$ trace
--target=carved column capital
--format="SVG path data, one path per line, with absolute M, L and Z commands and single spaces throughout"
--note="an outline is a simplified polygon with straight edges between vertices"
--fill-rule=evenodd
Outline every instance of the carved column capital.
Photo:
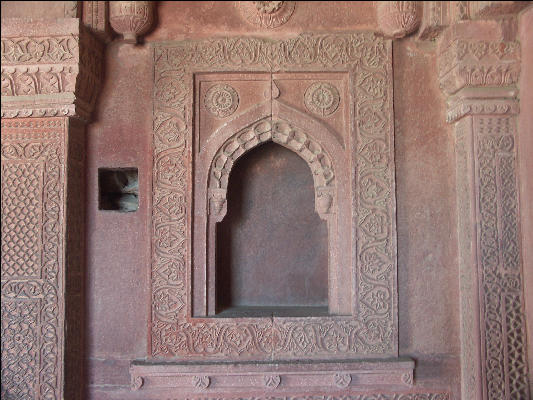
M 2 101 L 1 112 L 2 118 L 64 116 L 74 116 L 88 121 L 95 106 L 96 98 L 101 84 L 102 74 L 103 45 L 75 18 L 58 21 L 33 21 L 15 18 L 2 19 L 1 58 L 1 89 Z
M 517 91 L 516 86 L 520 72 L 520 46 L 517 41 L 485 40 L 464 39 L 452 33 L 445 34 L 439 46 L 438 57 L 438 71 L 440 87 L 447 96 L 447 119 L 449 123 L 454 122 L 467 115 L 488 115 L 517 114 L 518 110 Z

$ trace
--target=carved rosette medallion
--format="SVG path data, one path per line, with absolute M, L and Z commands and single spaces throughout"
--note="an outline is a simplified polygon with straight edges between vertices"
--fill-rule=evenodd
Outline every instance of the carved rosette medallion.
M 378 23 L 382 32 L 386 35 L 395 38 L 399 38 L 403 37 L 417 29 L 421 21 L 422 14 L 420 6 L 420 2 L 414 1 L 385 1 L 377 3 L 377 15 Z
M 208 90 L 205 96 L 204 103 L 205 107 L 210 113 L 219 118 L 225 118 L 233 114 L 237 109 L 239 102 L 239 97 L 237 92 L 231 85 L 215 85 Z
M 295 7 L 295 1 L 239 1 L 237 5 L 245 19 L 250 23 L 265 28 L 276 28 L 286 23 L 293 14 Z
M 308 110 L 316 114 L 323 116 L 327 116 L 333 114 L 338 108 L 340 101 L 340 96 L 336 87 L 328 83 L 322 82 L 317 82 L 308 87 L 304 96 L 304 103 Z
M 334 375 L 334 380 L 335 386 L 339 387 L 340 388 L 344 388 L 348 387 L 352 380 L 352 378 L 350 374 L 346 373 L 338 373 Z
M 278 375 L 267 375 L 263 377 L 263 382 L 265 387 L 269 389 L 273 389 L 277 388 L 280 385 L 281 381 L 281 377 Z

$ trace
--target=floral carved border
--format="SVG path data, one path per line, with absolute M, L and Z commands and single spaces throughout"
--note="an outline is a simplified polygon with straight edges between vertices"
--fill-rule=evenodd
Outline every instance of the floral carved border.
M 397 356 L 396 243 L 396 221 L 392 97 L 392 67 L 391 42 L 369 33 L 326 35 L 303 35 L 287 40 L 273 41 L 251 38 L 237 38 L 155 44 L 154 51 L 153 170 L 151 287 L 152 301 L 150 344 L 153 357 L 260 359 L 339 357 L 384 357 Z M 357 239 L 353 269 L 354 279 L 353 315 L 348 317 L 312 318 L 282 318 L 267 322 L 251 319 L 245 322 L 228 319 L 210 319 L 190 318 L 192 151 L 193 129 L 193 73 L 217 71 L 343 71 L 349 73 L 352 84 L 350 93 L 354 108 L 352 112 L 352 165 L 356 166 L 352 172 L 353 233 Z
M 23 271 L 15 276 L 2 275 L 2 365 L 7 368 L 15 364 L 32 365 L 35 369 L 34 382 L 24 381 L 28 390 L 20 392 L 20 382 L 13 376 L 14 380 L 6 379 L 2 369 L 2 396 L 30 396 L 37 398 L 62 398 L 63 373 L 62 369 L 63 349 L 63 276 L 63 201 L 64 197 L 62 181 L 64 177 L 64 141 L 65 123 L 63 119 L 54 119 L 36 120 L 2 120 L 2 143 L 1 147 L 2 163 L 2 179 L 4 183 L 4 169 L 11 165 L 16 165 L 22 169 L 39 164 L 42 182 L 40 198 L 37 207 L 42 219 L 40 248 L 42 255 L 40 269 L 36 276 L 26 277 Z M 17 338 L 11 334 L 22 336 L 30 341 L 35 350 L 32 356 L 23 352 L 10 352 L 10 349 L 16 349 Z M 17 243 L 4 243 L 4 234 L 7 230 L 20 228 L 2 224 L 2 251 Z M 25 310 L 31 303 L 35 310 L 32 323 L 27 319 L 25 323 L 20 317 L 30 317 Z M 10 305 L 18 307 L 22 314 L 12 314 Z M 2 184 L 2 197 L 7 194 L 8 187 Z M 6 215 L 10 211 L 2 206 Z M 2 258 L 3 264 L 8 261 Z M 6 265 L 2 265 L 3 272 Z

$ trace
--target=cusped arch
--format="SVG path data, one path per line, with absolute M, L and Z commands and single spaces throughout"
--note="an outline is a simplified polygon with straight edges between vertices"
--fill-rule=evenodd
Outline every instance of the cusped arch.
M 236 161 L 244 154 L 262 144 L 271 141 L 280 145 L 294 152 L 304 160 L 311 170 L 315 189 L 315 204 L 316 210 L 323 219 L 332 212 L 332 205 L 336 203 L 336 183 L 334 167 L 331 157 L 319 143 L 300 128 L 283 119 L 267 117 L 260 120 L 230 136 L 218 149 L 209 168 L 208 187 L 209 204 L 210 214 L 220 220 L 225 216 L 228 181 L 231 171 Z

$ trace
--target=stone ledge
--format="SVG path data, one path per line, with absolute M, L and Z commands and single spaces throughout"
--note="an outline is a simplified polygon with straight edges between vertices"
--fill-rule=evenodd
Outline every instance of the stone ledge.
M 179 394 L 213 393 L 218 392 L 230 393 L 271 390 L 277 393 L 302 390 L 334 390 L 354 388 L 368 390 L 387 387 L 404 389 L 413 385 L 414 360 L 407 358 L 385 360 L 366 360 L 362 361 L 348 360 L 332 362 L 285 362 L 199 363 L 172 363 L 141 361 L 133 361 L 130 367 L 131 385 L 132 390 L 144 390 L 171 391 L 174 395 L 178 389 Z

